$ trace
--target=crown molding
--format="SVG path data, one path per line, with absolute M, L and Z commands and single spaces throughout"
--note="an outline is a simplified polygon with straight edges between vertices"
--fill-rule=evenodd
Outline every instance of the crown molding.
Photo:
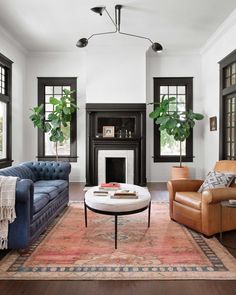
M 211 36 L 205 44 L 200 50 L 200 54 L 204 54 L 213 44 L 233 26 L 236 25 L 236 9 L 233 10 L 233 11 L 226 19 L 217 29 Z
M 28 54 L 28 50 L 19 42 L 3 27 L 0 24 L 0 34 L 2 34 L 5 39 L 10 42 L 13 46 L 17 47 L 17 49 L 19 49 L 22 53 L 26 55 Z

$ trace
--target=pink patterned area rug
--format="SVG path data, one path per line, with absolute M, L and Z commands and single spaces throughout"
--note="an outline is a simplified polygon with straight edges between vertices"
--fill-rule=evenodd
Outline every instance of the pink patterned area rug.
M 236 279 L 236 261 L 222 245 L 214 238 L 206 239 L 201 235 L 169 219 L 168 204 L 153 203 L 151 217 L 151 227 L 147 228 L 147 211 L 129 216 L 122 216 L 118 218 L 118 249 L 114 250 L 114 217 L 101 215 L 88 211 L 88 228 L 84 227 L 84 214 L 82 203 L 71 205 L 64 213 L 28 251 L 20 254 L 15 251 L 10 252 L 0 263 L 0 279 L 25 279 L 30 280 L 34 279 L 49 280 L 130 280 L 137 279 L 141 280 L 190 279 Z

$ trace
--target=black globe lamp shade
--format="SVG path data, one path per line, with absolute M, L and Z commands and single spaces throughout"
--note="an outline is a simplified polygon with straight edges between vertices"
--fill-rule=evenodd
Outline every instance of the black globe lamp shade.
M 102 15 L 102 14 L 105 8 L 104 6 L 99 6 L 101 7 L 95 7 L 91 8 L 92 11 L 99 14 L 101 17 Z
M 81 48 L 86 47 L 88 43 L 88 39 L 86 38 L 82 38 L 79 40 L 78 41 L 76 45 L 77 47 Z
M 161 52 L 163 49 L 162 45 L 156 42 L 151 45 L 153 46 L 151 46 L 153 51 L 156 52 Z

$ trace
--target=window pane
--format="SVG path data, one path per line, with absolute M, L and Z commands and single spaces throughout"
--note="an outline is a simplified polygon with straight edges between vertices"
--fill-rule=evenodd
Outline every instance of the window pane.
M 45 86 L 45 94 L 48 94 L 52 96 L 53 92 L 53 86 Z
M 6 84 L 5 80 L 6 82 L 5 76 L 6 72 L 4 67 L 0 65 L 0 93 L 6 95 Z
M 173 94 L 172 95 L 177 93 L 176 86 L 169 86 L 169 94 Z
M 45 104 L 45 110 L 46 112 L 50 112 L 53 111 L 53 105 L 51 104 Z
M 0 159 L 2 159 L 6 158 L 6 140 L 7 136 L 6 131 L 7 133 L 6 118 L 6 103 L 0 102 Z
M 170 156 L 175 156 L 180 154 L 180 144 L 179 142 L 174 140 L 173 136 L 168 135 L 166 132 L 167 131 L 161 131 L 161 135 L 160 133 L 161 139 L 161 156 L 172 155 Z M 182 155 L 185 156 L 186 154 L 186 141 L 182 142 Z
M 62 92 L 62 86 L 54 86 L 54 94 L 60 94 L 61 96 Z
M 178 94 L 185 94 L 186 92 L 186 87 L 184 86 L 178 86 Z
M 164 95 L 162 94 L 168 94 L 168 86 L 161 86 L 160 89 L 160 94 Z
M 66 89 L 70 91 L 71 89 L 71 87 L 69 86 L 63 86 L 63 90 Z
M 61 143 L 58 143 L 58 155 L 61 156 L 69 156 L 70 154 L 70 125 L 67 125 L 69 126 L 63 128 L 63 133 L 65 134 L 66 138 L 65 142 Z M 55 143 L 50 141 L 49 139 L 49 135 L 47 132 L 45 135 L 45 155 L 48 156 L 55 156 L 56 154 L 56 145 Z

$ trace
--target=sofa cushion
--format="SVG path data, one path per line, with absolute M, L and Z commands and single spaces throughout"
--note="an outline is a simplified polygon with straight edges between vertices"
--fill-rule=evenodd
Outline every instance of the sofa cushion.
M 64 190 L 67 186 L 68 188 L 68 182 L 64 180 L 39 180 L 41 181 L 36 181 L 34 184 L 35 187 L 46 187 L 48 186 L 53 187 L 51 186 L 57 187 L 60 192 Z
M 49 198 L 49 200 L 51 200 L 55 198 L 55 197 L 59 195 L 60 192 L 57 187 L 51 186 L 39 187 L 41 186 L 37 187 L 38 186 L 34 187 L 34 192 L 37 194 L 48 194 Z
M 33 212 L 34 210 L 33 214 L 37 213 L 39 211 L 46 205 L 47 205 L 48 202 L 49 204 L 49 195 L 47 194 L 39 193 L 35 193 L 33 199 L 34 197 L 33 208 Z
M 13 176 L 18 177 L 22 179 L 29 179 L 33 181 L 35 181 L 35 177 L 33 173 L 30 168 L 24 166 L 18 165 L 19 166 L 14 166 L 6 168 L 0 170 L 0 175 L 5 176 Z
M 200 210 L 201 208 L 201 202 L 202 194 L 197 192 L 176 192 L 175 197 L 175 201 L 182 204 L 192 208 Z

